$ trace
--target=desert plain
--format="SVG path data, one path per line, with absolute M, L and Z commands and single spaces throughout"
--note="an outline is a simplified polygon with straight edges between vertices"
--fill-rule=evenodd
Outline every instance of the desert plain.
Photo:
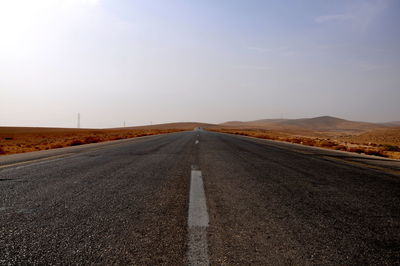
M 329 116 L 322 116 L 320 117 L 301 119 L 266 119 L 247 122 L 235 121 L 228 122 L 209 128 L 213 131 L 253 137 L 288 142 L 317 147 L 344 151 L 390 158 L 395 159 L 400 159 L 400 122 L 376 123 L 372 123 L 351 121 Z
M 199 127 L 211 131 L 294 143 L 311 146 L 390 158 L 395 159 L 400 159 L 400 122 L 376 123 L 358 122 L 327 116 L 322 116 L 313 118 L 297 119 L 267 119 L 244 122 L 238 121 L 232 121 L 219 124 L 213 124 L 190 122 L 171 123 L 123 128 L 99 129 L 48 128 L 34 127 L 0 127 L 0 155 L 37 151 L 108 141 L 177 132 L 187 130 L 192 130 Z

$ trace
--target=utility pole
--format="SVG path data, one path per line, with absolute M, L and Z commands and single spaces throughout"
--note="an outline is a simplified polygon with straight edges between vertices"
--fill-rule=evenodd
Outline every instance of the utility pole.
M 78 113 L 77 118 L 77 128 L 80 128 L 80 113 Z
M 123 123 L 123 127 L 125 128 L 126 124 L 125 125 L 125 120 Z

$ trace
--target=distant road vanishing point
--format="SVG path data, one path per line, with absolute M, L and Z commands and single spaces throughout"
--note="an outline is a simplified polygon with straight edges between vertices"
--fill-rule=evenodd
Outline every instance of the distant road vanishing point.
M 60 264 L 209 265 L 255 264 L 259 265 L 308 264 L 363 265 L 391 265 L 400 264 L 400 161 L 302 146 L 298 145 L 197 130 L 37 152 L 4 156 L 0 157 L 0 264 Z

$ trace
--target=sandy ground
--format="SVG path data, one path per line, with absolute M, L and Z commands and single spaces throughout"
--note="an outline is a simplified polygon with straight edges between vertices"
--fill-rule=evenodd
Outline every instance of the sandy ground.
M 400 129 L 380 130 L 376 130 L 360 134 L 352 134 L 337 132 L 309 132 L 308 134 L 304 134 L 304 132 L 283 132 L 274 130 L 256 129 L 212 128 L 211 131 L 247 136 L 265 139 L 284 141 L 311 146 L 358 153 L 363 154 L 373 155 L 395 159 L 400 159 Z

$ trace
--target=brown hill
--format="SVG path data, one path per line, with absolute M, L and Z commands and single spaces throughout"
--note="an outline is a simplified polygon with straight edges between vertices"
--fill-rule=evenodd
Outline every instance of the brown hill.
M 400 127 L 400 121 L 394 121 L 390 122 L 382 123 L 384 125 L 390 127 Z
M 197 127 L 214 127 L 217 125 L 213 124 L 196 122 L 178 122 L 174 123 L 168 123 L 151 125 L 143 126 L 127 127 L 123 129 L 172 129 L 189 130 L 193 129 Z M 121 129 L 123 128 L 118 128 Z
M 321 117 L 301 119 L 289 120 L 278 122 L 282 125 L 295 126 L 310 130 L 317 131 L 339 131 L 360 132 L 373 129 L 383 127 L 377 124 L 364 122 L 352 121 L 347 120 L 329 116 L 321 116 Z
M 219 126 L 224 127 L 245 128 L 254 128 L 273 129 L 277 130 L 282 129 L 286 129 L 280 123 L 288 120 L 286 119 L 262 119 L 264 120 L 246 121 L 230 121 L 219 124 Z
M 254 128 L 258 128 L 275 130 L 296 131 L 306 131 L 329 132 L 337 132 L 360 133 L 365 132 L 369 130 L 381 128 L 385 128 L 385 125 L 363 122 L 351 121 L 334 117 L 328 116 L 321 116 L 321 117 L 298 119 L 268 119 L 258 120 L 246 122 L 236 121 L 228 122 L 220 124 L 220 126 L 227 127 Z

